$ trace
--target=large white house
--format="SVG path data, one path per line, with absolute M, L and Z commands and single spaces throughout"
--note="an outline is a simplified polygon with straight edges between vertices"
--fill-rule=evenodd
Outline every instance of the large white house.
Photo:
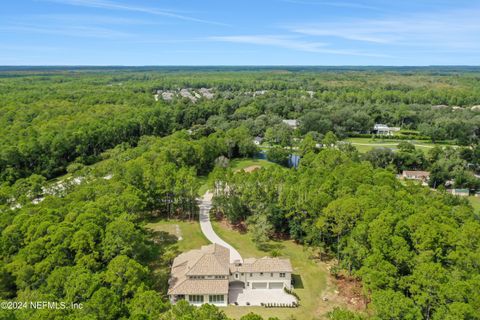
M 173 262 L 169 284 L 168 295 L 172 303 L 185 299 L 192 304 L 199 305 L 205 303 L 209 303 L 225 307 L 229 303 L 234 303 L 239 294 L 239 290 L 248 292 L 262 290 L 263 295 L 265 290 L 282 294 L 284 288 L 291 289 L 292 267 L 289 259 L 275 258 L 266 257 L 258 259 L 253 258 L 245 259 L 243 263 L 229 263 L 229 249 L 217 244 L 213 244 L 183 253 L 176 257 Z
M 395 132 L 401 131 L 399 127 L 390 127 L 384 124 L 375 124 L 372 132 L 378 135 L 389 135 L 387 136 L 393 135 L 394 131 Z

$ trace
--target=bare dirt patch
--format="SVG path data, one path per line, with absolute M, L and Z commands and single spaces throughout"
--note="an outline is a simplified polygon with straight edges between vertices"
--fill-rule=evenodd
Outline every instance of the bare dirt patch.
M 357 279 L 353 277 L 342 275 L 338 275 L 336 278 L 332 277 L 334 282 L 338 289 L 338 294 L 341 299 L 353 309 L 359 311 L 366 311 L 368 301 L 362 293 L 362 287 L 361 282 Z
M 261 166 L 259 165 L 253 165 L 249 166 L 245 168 L 241 169 L 242 170 L 248 173 L 252 172 L 261 168 Z

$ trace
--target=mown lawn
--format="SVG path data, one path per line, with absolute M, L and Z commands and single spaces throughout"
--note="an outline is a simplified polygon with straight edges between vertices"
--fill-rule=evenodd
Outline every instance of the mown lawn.
M 294 276 L 296 280 L 296 286 L 295 290 L 300 297 L 300 307 L 295 309 L 281 308 L 246 307 L 230 306 L 223 308 L 228 316 L 238 319 L 243 315 L 252 312 L 256 313 L 262 316 L 266 319 L 269 317 L 277 317 L 281 319 L 289 319 L 292 315 L 296 319 L 308 320 L 313 319 L 325 319 L 327 312 L 331 310 L 336 306 L 340 306 L 340 303 L 333 301 L 322 301 L 325 295 L 334 295 L 335 287 L 327 280 L 328 274 L 325 264 L 316 262 L 309 257 L 309 253 L 304 250 L 302 246 L 289 241 L 270 242 L 271 247 L 279 251 L 280 256 L 290 258 L 294 269 Z M 214 229 L 219 236 L 227 242 L 231 244 L 239 251 L 243 258 L 254 257 L 260 258 L 269 255 L 269 252 L 262 251 L 257 248 L 253 242 L 249 233 L 241 233 L 233 230 L 218 222 L 213 222 Z
M 247 168 L 251 166 L 257 166 L 266 167 L 279 166 L 276 164 L 263 159 L 256 159 L 248 158 L 246 159 L 235 159 L 231 161 L 230 162 L 229 167 L 233 169 L 234 170 L 239 170 Z
M 205 237 L 201 231 L 198 221 L 184 221 L 172 219 L 170 220 L 160 219 L 160 220 L 148 223 L 144 227 L 155 232 L 165 232 L 172 235 L 176 236 L 178 239 L 179 235 L 183 240 L 178 240 L 176 244 L 180 252 L 184 252 L 190 250 L 199 248 L 203 245 L 209 244 L 208 240 Z
M 406 140 L 378 139 L 364 138 L 348 138 L 344 141 L 349 142 L 357 148 L 359 152 L 364 153 L 369 151 L 375 148 L 384 147 L 390 148 L 394 150 L 396 149 L 398 144 L 403 141 L 408 141 Z M 446 147 L 447 146 L 458 147 L 455 145 L 450 145 L 442 143 L 433 143 L 426 141 L 419 141 L 413 140 L 408 142 L 414 144 L 417 149 L 422 151 L 427 152 L 436 146 Z
M 301 299 L 299 308 L 274 308 L 229 306 L 222 308 L 228 316 L 237 319 L 250 312 L 258 313 L 265 318 L 272 317 L 277 317 L 282 320 L 286 320 L 292 316 L 299 320 L 326 319 L 326 314 L 336 306 L 342 306 L 340 299 L 330 298 L 328 302 L 321 299 L 325 296 L 334 297 L 336 288 L 328 279 L 328 272 L 325 264 L 316 262 L 309 257 L 309 253 L 300 245 L 296 244 L 292 241 L 285 241 L 271 242 L 269 246 L 279 252 L 280 256 L 290 258 L 294 269 L 294 276 L 296 280 L 296 286 L 295 290 Z M 178 247 L 179 253 L 199 248 L 203 245 L 209 244 L 208 240 L 204 237 L 197 221 L 185 221 L 160 219 L 146 224 L 144 227 L 158 234 L 165 233 L 177 237 L 181 236 L 182 240 L 177 241 L 174 245 Z M 258 250 L 254 244 L 249 233 L 241 233 L 231 229 L 218 222 L 213 222 L 213 226 L 218 235 L 237 249 L 244 258 L 269 256 L 269 252 Z M 169 272 L 163 268 L 153 272 Z
M 478 216 L 479 214 L 480 216 L 480 197 L 471 196 L 469 197 L 468 197 L 471 204 Z
M 234 159 L 230 161 L 229 166 L 231 168 L 235 171 L 238 171 L 250 167 L 255 166 L 266 167 L 266 168 L 274 166 L 278 166 L 277 164 L 267 161 L 268 160 L 249 158 L 243 159 Z M 198 196 L 203 196 L 207 191 L 210 187 L 210 182 L 207 176 L 201 176 L 197 179 L 199 179 L 201 185 L 198 191 Z

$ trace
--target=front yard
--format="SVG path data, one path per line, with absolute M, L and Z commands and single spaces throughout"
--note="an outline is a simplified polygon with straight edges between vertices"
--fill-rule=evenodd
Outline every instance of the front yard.
M 320 262 L 316 262 L 309 258 L 309 253 L 303 247 L 291 241 L 285 241 L 271 242 L 271 246 L 282 256 L 290 258 L 294 269 L 295 291 L 300 296 L 300 308 L 271 308 L 248 306 L 230 306 L 221 308 L 230 317 L 237 319 L 250 312 L 257 313 L 265 318 L 274 317 L 285 320 L 292 316 L 299 320 L 326 319 L 326 314 L 336 306 L 346 306 L 346 302 L 340 297 L 332 279 L 328 275 L 327 264 Z M 146 224 L 145 227 L 159 234 L 168 234 L 182 239 L 171 245 L 177 246 L 179 252 L 183 252 L 210 244 L 201 232 L 199 223 L 195 221 L 163 220 L 163 219 Z M 249 234 L 236 231 L 219 222 L 212 222 L 215 232 L 223 239 L 235 247 L 244 258 L 253 257 L 261 258 L 270 254 L 256 248 Z M 166 272 L 163 266 L 158 272 Z M 323 297 L 328 297 L 328 301 L 324 301 Z
M 300 298 L 300 307 L 296 308 L 280 308 L 246 307 L 230 306 L 223 308 L 228 316 L 238 319 L 243 315 L 250 312 L 256 313 L 262 316 L 266 319 L 269 317 L 277 317 L 281 319 L 288 319 L 291 315 L 298 319 L 306 320 L 315 319 L 326 319 L 326 313 L 331 310 L 336 306 L 344 305 L 340 298 L 336 293 L 336 288 L 329 276 L 326 264 L 313 261 L 309 256 L 309 252 L 305 250 L 299 245 L 289 240 L 285 241 L 272 242 L 270 246 L 276 249 L 282 256 L 290 258 L 294 269 L 295 291 Z M 257 249 L 251 238 L 250 234 L 246 233 L 243 234 L 228 227 L 224 224 L 213 221 L 212 224 L 215 231 L 221 238 L 235 247 L 239 251 L 243 258 L 253 257 L 260 258 L 269 255 L 269 252 L 262 251 Z M 323 301 L 323 297 L 328 297 L 328 301 Z

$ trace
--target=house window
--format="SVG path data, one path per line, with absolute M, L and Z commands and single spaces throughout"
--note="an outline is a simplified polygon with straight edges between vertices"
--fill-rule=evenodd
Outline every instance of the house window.
M 262 273 L 261 271 L 260 276 L 263 276 L 263 272 Z
M 253 277 L 253 273 L 250 273 L 250 277 Z
M 247 286 L 249 286 L 249 282 L 247 282 Z
M 192 303 L 203 303 L 204 299 L 204 296 L 202 295 L 189 295 L 189 302 Z
M 223 303 L 224 301 L 224 295 L 209 295 L 209 302 L 212 303 Z
M 241 273 L 241 276 L 244 276 L 244 273 Z
M 271 277 L 273 277 L 273 275 L 275 274 L 271 273 Z
M 224 276 L 215 276 L 215 279 L 224 279 Z
M 283 278 L 287 275 L 284 273 L 280 273 L 280 277 Z
M 238 279 L 239 275 L 237 274 L 235 274 L 235 278 Z

